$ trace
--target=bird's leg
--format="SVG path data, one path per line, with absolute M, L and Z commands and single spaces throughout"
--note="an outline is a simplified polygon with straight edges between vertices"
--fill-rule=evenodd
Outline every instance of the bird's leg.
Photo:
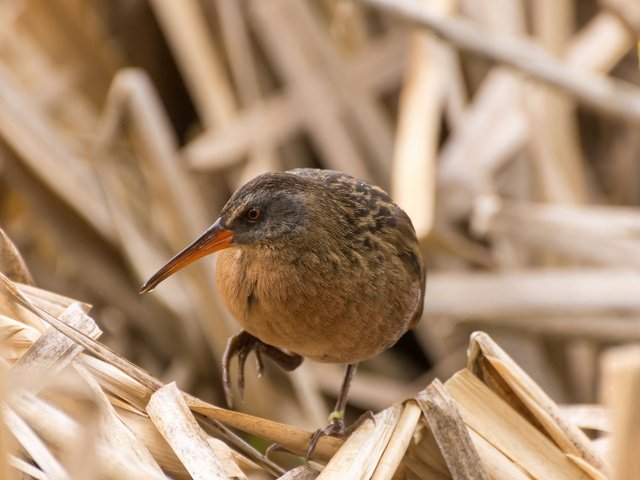
M 255 351 L 258 376 L 261 376 L 263 370 L 262 353 L 270 358 L 281 368 L 287 371 L 291 371 L 298 367 L 302 362 L 303 358 L 296 354 L 289 354 L 273 346 L 266 344 L 246 331 L 242 330 L 241 332 L 233 336 L 228 340 L 222 360 L 222 379 L 227 405 L 232 409 L 233 401 L 229 368 L 230 363 L 233 357 L 237 356 L 239 365 L 238 376 L 238 386 L 241 398 L 244 390 L 244 366 L 249 355 L 253 351 Z
M 329 427 L 330 431 L 337 435 L 341 435 L 344 434 L 344 415 L 348 398 L 348 394 L 353 377 L 357 369 L 357 364 L 350 364 L 346 366 L 345 376 L 334 409 L 328 417 L 330 421 Z M 330 435 L 333 433 L 325 433 Z
M 370 419 L 374 419 L 370 411 L 361 416 L 350 428 L 345 429 L 344 417 L 348 396 L 350 385 L 357 368 L 357 364 L 349 364 L 346 368 L 345 375 L 334 410 L 331 413 L 328 418 L 330 423 L 326 427 L 316 430 L 313 435 L 309 444 L 305 457 L 307 461 L 315 448 L 320 438 L 326 436 L 346 437 L 365 420 Z

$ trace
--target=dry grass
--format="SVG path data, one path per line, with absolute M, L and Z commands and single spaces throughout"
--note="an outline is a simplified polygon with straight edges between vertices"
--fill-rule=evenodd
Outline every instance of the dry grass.
M 624 429 L 635 387 L 635 354 L 612 355 L 600 378 L 600 353 L 609 346 L 640 341 L 639 273 L 640 135 L 639 9 L 632 0 L 318 0 L 59 1 L 11 0 L 0 4 L 0 225 L 0 266 L 4 294 L 0 310 L 6 427 L 0 435 L 0 479 L 20 471 L 33 478 L 123 478 L 212 475 L 258 478 L 291 470 L 286 478 L 311 478 L 316 474 L 279 455 L 272 464 L 253 449 L 267 441 L 303 453 L 309 430 L 322 424 L 340 385 L 341 368 L 307 363 L 289 376 L 269 368 L 259 383 L 250 370 L 242 413 L 223 410 L 218 365 L 227 337 L 239 328 L 217 299 L 212 259 L 192 266 L 142 300 L 136 293 L 140 282 L 211 223 L 231 191 L 257 173 L 300 166 L 334 168 L 374 181 L 389 191 L 412 217 L 430 265 L 425 317 L 415 332 L 389 352 L 363 366 L 353 385 L 352 409 L 380 412 L 377 424 L 367 424 L 343 446 L 335 439 L 320 444 L 317 461 L 324 463 L 339 449 L 322 474 L 327 478 L 472 478 L 480 463 L 488 478 L 545 478 L 551 471 L 535 469 L 540 455 L 557 476 L 595 478 L 607 474 L 602 458 L 612 461 L 611 478 L 634 478 L 634 432 Z M 604 396 L 613 410 L 615 456 L 604 455 L 574 426 L 608 430 L 600 410 L 572 407 L 565 423 L 553 402 L 595 404 L 599 389 L 618 389 L 630 384 L 626 397 Z M 518 415 L 500 429 L 488 415 L 474 415 L 470 397 L 505 403 Z M 467 375 L 456 374 L 466 363 L 469 334 L 486 330 L 521 366 L 486 359 L 503 357 L 488 337 L 474 337 Z M 509 448 L 515 424 L 531 443 L 524 458 Z M 241 431 L 249 446 L 226 427 Z M 349 467 L 366 473 L 343 473 Z
M 94 339 L 102 333 L 81 303 L 12 281 L 4 275 L 0 276 L 3 303 L 0 329 L 3 339 L 3 388 L 5 443 L 2 452 L 8 479 L 20 473 L 36 478 L 192 478 L 259 478 L 282 475 L 286 478 L 366 478 L 379 479 L 424 477 L 426 471 L 438 471 L 441 478 L 512 478 L 512 471 L 522 471 L 531 478 L 605 478 L 606 464 L 584 433 L 486 333 L 476 333 L 472 337 L 467 368 L 455 374 L 445 385 L 436 380 L 415 397 L 387 408 L 357 429 L 345 442 L 329 438 L 322 439 L 310 465 L 301 470 L 285 471 L 241 439 L 229 427 L 283 446 L 292 452 L 303 453 L 311 434 L 295 428 L 213 406 L 180 391 L 173 382 L 165 385 Z M 620 381 L 637 369 L 638 352 L 634 350 L 625 356 L 636 361 L 619 361 L 611 355 L 608 368 L 617 372 L 611 381 Z M 3 261 L 20 273 L 22 262 L 10 244 Z M 634 450 L 621 449 L 619 465 L 626 469 Z M 612 409 L 623 414 L 631 403 Z M 621 435 L 635 434 L 620 428 Z

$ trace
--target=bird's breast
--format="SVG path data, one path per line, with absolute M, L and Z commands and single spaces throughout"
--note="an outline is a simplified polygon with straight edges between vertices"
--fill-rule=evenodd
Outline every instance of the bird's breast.
M 386 265 L 384 276 L 365 267 L 347 276 L 343 263 L 351 260 L 328 254 L 319 255 L 309 252 L 302 255 L 288 255 L 284 252 L 267 249 L 259 252 L 233 248 L 219 252 L 217 264 L 217 278 L 221 296 L 227 308 L 245 330 L 266 343 L 319 361 L 337 363 L 354 363 L 376 355 L 390 346 L 407 330 L 411 312 L 420 286 L 408 284 L 403 274 L 392 265 Z

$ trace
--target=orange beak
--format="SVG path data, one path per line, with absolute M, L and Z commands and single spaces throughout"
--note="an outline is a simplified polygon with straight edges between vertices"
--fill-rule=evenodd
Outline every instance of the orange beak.
M 146 293 L 152 290 L 161 282 L 174 273 L 190 264 L 198 259 L 215 252 L 229 247 L 233 239 L 233 232 L 221 227 L 221 221 L 219 217 L 201 236 L 173 257 L 164 265 L 151 277 L 146 281 L 139 291 L 141 294 Z

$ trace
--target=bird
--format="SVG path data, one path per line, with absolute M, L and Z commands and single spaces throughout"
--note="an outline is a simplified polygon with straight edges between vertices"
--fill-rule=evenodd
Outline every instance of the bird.
M 216 279 L 223 303 L 243 329 L 229 339 L 222 360 L 222 380 L 227 403 L 233 405 L 229 366 L 234 357 L 239 358 L 238 385 L 241 392 L 244 385 L 244 366 L 248 355 L 255 353 L 259 375 L 263 369 L 262 354 L 287 371 L 293 371 L 307 358 L 320 363 L 346 364 L 344 380 L 328 425 L 315 431 L 307 449 L 307 459 L 322 436 L 346 437 L 358 422 L 346 429 L 344 419 L 350 385 L 358 364 L 392 347 L 405 332 L 415 327 L 422 316 L 426 281 L 426 267 L 410 217 L 381 188 L 338 171 L 310 168 L 261 174 L 237 189 L 223 207 L 218 218 L 202 235 L 165 263 L 140 289 L 140 293 L 149 292 L 166 278 L 201 257 L 217 252 Z

